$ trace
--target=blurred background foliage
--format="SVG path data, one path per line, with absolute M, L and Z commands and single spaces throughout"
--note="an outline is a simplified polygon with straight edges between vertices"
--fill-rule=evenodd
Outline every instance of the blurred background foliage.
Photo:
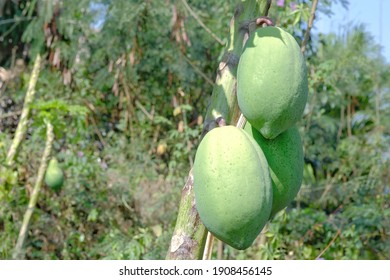
M 3 168 L 0 182 L 0 259 L 9 259 L 12 253 L 36 176 L 45 140 L 44 119 L 50 119 L 54 126 L 56 138 L 53 155 L 58 158 L 66 176 L 65 186 L 58 193 L 43 187 L 31 224 L 26 246 L 26 258 L 31 259 L 164 259 L 175 223 L 181 191 L 193 161 L 218 63 L 222 55 L 236 1 L 194 0 L 141 1 L 133 0 L 4 0 L 0 6 L 0 162 L 3 167 L 20 115 L 35 55 L 39 53 L 44 57 L 27 134 L 14 169 Z M 226 246 L 214 253 L 213 258 L 239 259 L 390 259 L 389 185 L 390 163 L 390 67 L 381 54 L 380 48 L 362 26 L 352 26 L 341 35 L 325 35 L 314 28 L 306 53 L 309 70 L 310 95 L 303 118 L 299 125 L 305 152 L 305 169 L 303 186 L 295 201 L 271 221 L 267 229 L 248 250 L 239 251 Z M 273 1 L 270 13 L 276 24 L 290 31 L 300 44 L 308 24 L 311 1 L 279 1 Z M 332 15 L 332 4 L 338 2 L 348 9 L 347 0 L 321 0 L 317 12 L 319 16 Z

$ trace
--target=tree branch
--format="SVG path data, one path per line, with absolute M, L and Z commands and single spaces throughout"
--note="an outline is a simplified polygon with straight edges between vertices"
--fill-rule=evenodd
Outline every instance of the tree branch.
M 304 53 L 306 49 L 307 44 L 310 36 L 310 32 L 312 28 L 318 3 L 318 0 L 313 0 L 312 6 L 311 8 L 311 12 L 308 24 L 308 27 L 305 33 L 304 38 L 301 45 L 301 52 Z
M 315 258 L 318 259 L 322 257 L 322 256 L 329 248 L 340 234 L 342 232 L 340 231 L 342 230 L 338 229 L 335 236 L 333 238 L 323 251 Z
M 191 8 L 188 4 L 186 0 L 182 0 L 182 2 L 185 7 L 194 18 L 204 30 L 212 36 L 219 44 L 224 45 L 224 42 L 205 25 L 199 17 Z
M 214 85 L 214 82 L 203 73 L 184 53 L 181 53 L 182 56 L 185 60 L 194 70 L 197 73 L 208 83 L 212 86 Z

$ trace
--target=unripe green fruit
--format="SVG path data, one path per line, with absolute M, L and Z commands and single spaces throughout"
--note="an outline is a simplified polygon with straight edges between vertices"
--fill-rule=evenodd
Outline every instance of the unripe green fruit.
M 239 106 L 241 111 L 246 118 L 265 138 L 270 139 L 274 138 L 297 122 L 301 117 L 306 104 L 308 91 L 307 71 L 304 58 L 296 41 L 289 33 L 277 27 L 266 27 L 259 28 L 251 34 L 246 44 L 238 65 L 237 76 L 237 97 Z
M 242 129 L 231 126 L 227 126 L 214 129 L 207 133 L 201 142 L 197 150 L 193 168 L 196 207 L 203 223 L 212 234 L 229 245 L 237 249 L 246 249 L 251 245 L 269 219 L 272 203 L 272 185 L 268 165 L 263 153 L 254 140 Z
M 271 217 L 284 208 L 295 198 L 302 184 L 304 161 L 303 149 L 299 132 L 295 125 L 273 139 L 266 139 L 254 128 L 247 122 L 244 129 L 258 144 L 266 157 L 270 170 L 272 180 L 273 194 L 273 199 Z
M 52 189 L 56 191 L 58 191 L 62 186 L 64 182 L 64 176 L 63 172 L 55 158 L 52 158 L 49 163 L 46 171 L 45 178 L 45 183 Z

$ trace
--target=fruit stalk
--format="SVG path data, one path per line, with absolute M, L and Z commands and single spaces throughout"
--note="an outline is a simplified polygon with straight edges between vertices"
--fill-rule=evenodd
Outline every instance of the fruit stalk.
M 313 0 L 310 16 L 308 23 L 308 27 L 305 33 L 304 38 L 301 45 L 301 52 L 304 53 L 305 53 L 306 47 L 308 43 L 311 29 L 312 28 L 318 3 L 318 0 Z
M 49 121 L 46 121 L 47 131 L 46 137 L 47 137 L 44 151 L 42 156 L 37 178 L 35 183 L 34 188 L 29 201 L 28 207 L 24 215 L 23 222 L 21 227 L 16 245 L 14 249 L 13 255 L 13 259 L 24 259 L 23 246 L 27 236 L 29 224 L 37 202 L 38 197 L 45 174 L 53 143 L 54 139 L 53 126 Z
M 237 5 L 233 16 L 230 23 L 230 32 L 224 56 L 219 64 L 217 75 L 210 102 L 206 115 L 202 137 L 209 131 L 219 125 L 221 119 L 228 123 L 236 123 L 240 113 L 237 103 L 236 94 L 236 77 L 238 61 L 243 49 L 244 43 L 248 35 L 250 22 L 256 24 L 252 19 L 261 16 L 267 16 L 272 0 L 241 0 Z M 179 209 L 177 220 L 166 259 L 202 259 L 207 235 L 207 231 L 200 219 L 195 206 L 195 198 L 193 188 L 193 175 L 191 169 L 186 183 L 183 189 Z

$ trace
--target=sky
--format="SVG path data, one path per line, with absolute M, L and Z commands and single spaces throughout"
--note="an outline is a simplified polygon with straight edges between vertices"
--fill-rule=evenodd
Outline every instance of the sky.
M 334 32 L 337 34 L 342 34 L 345 26 L 357 25 L 362 22 L 366 26 L 366 30 L 373 36 L 377 44 L 379 44 L 383 47 L 382 52 L 388 63 L 390 63 L 390 0 L 349 0 L 350 3 L 347 11 L 339 4 L 333 5 L 332 10 L 334 14 L 330 17 L 321 14 L 314 23 L 315 28 L 313 32 L 318 32 L 325 33 Z

